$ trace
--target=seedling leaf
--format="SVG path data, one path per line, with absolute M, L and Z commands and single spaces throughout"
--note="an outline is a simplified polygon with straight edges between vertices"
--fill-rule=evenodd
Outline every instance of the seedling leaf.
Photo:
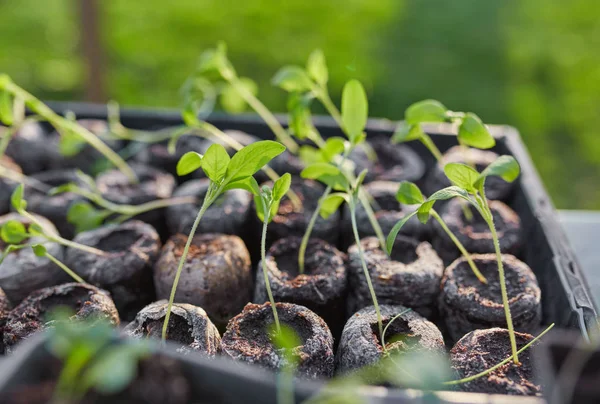
M 202 169 L 209 179 L 216 183 L 222 180 L 226 173 L 228 164 L 231 160 L 225 148 L 221 144 L 213 143 L 207 150 L 201 160 Z
M 7 91 L 2 91 L 0 94 L 0 122 L 7 126 L 11 126 L 14 122 L 13 109 L 12 101 L 10 93 Z
M 23 200 L 23 184 L 19 184 L 13 192 L 11 196 L 11 204 L 14 209 L 18 212 L 22 210 L 26 209 L 27 204 L 25 200 Z
M 349 139 L 354 143 L 358 136 L 362 134 L 366 126 L 368 115 L 368 105 L 366 93 L 361 83 L 357 80 L 350 80 L 344 86 L 342 94 L 342 112 L 341 110 L 343 124 Z
M 520 175 L 520 168 L 518 162 L 512 156 L 504 155 L 499 157 L 487 167 L 483 171 L 474 182 L 474 186 L 478 188 L 482 185 L 486 178 L 490 176 L 498 176 L 508 182 L 512 182 Z
M 273 187 L 272 196 L 273 200 L 277 202 L 281 200 L 288 191 L 290 187 L 291 183 L 291 175 L 288 173 L 286 173 L 276 180 Z
M 46 248 L 42 245 L 41 244 L 37 244 L 32 246 L 32 249 L 34 253 L 37 257 L 45 257 L 47 252 Z
M 301 67 L 291 65 L 293 66 L 284 66 L 276 73 L 272 80 L 272 84 L 278 86 L 288 92 L 297 91 L 302 92 L 310 90 L 313 85 L 310 78 L 305 70 Z
M 202 166 L 202 155 L 198 153 L 194 152 L 186 152 L 180 159 L 177 164 L 176 171 L 179 176 L 183 176 L 188 174 L 196 170 Z
M 341 173 L 340 169 L 333 165 L 328 163 L 316 163 L 308 166 L 304 168 L 300 174 L 302 178 L 309 179 L 319 179 L 324 176 L 328 175 L 333 176 L 337 175 Z
M 67 221 L 75 226 L 77 232 L 85 231 L 94 229 L 100 226 L 104 220 L 109 214 L 109 212 L 98 210 L 88 202 L 75 202 L 67 212 Z
M 334 193 L 327 196 L 327 197 L 323 202 L 319 213 L 322 218 L 326 219 L 338 210 L 340 205 L 345 201 L 348 201 L 348 195 L 340 193 Z
M 221 104 L 224 110 L 232 114 L 238 114 L 243 112 L 246 110 L 247 104 L 244 98 L 240 95 L 238 90 L 230 84 L 226 84 L 221 93 L 221 99 L 220 97 Z M 258 91 L 258 85 L 250 78 L 242 77 L 244 78 L 240 78 L 239 83 L 249 92 L 254 95 L 257 95 Z
M 345 148 L 345 142 L 346 142 L 343 138 L 339 137 L 332 137 L 327 139 L 327 140 L 320 150 L 323 158 L 327 162 L 331 162 L 335 156 L 344 152 Z
M 468 111 L 462 121 L 459 127 L 458 138 L 461 143 L 469 146 L 481 149 L 489 149 L 495 145 L 495 140 L 481 120 L 478 116 Z
M 419 123 L 410 125 L 405 121 L 399 123 L 394 134 L 391 139 L 392 143 L 401 143 L 419 139 L 423 136 L 424 133 Z
M 446 118 L 447 108 L 439 102 L 435 100 L 428 99 L 426 100 L 420 101 L 409 106 L 405 112 L 405 119 L 407 123 L 412 125 L 421 123 L 432 122 L 444 122 Z
M 386 247 L 388 255 L 391 254 L 396 238 L 399 232 L 402 228 L 417 212 L 416 210 L 406 215 L 400 220 L 396 223 L 390 232 L 386 240 Z
M 396 199 L 401 203 L 406 205 L 410 205 L 419 204 L 423 203 L 425 199 L 419 188 L 416 184 L 406 181 L 402 181 L 400 185 L 396 195 Z
M 307 64 L 307 70 L 310 77 L 322 86 L 325 87 L 327 83 L 328 79 L 328 70 L 326 64 L 324 53 L 319 49 L 315 49 L 309 56 Z
M 354 184 L 354 188 L 355 192 L 358 192 L 368 172 L 368 169 L 365 169 L 361 171 L 357 177 Z
M 253 143 L 245 147 L 236 153 L 231 159 L 226 172 L 226 182 L 233 182 L 255 174 L 259 170 L 275 157 L 282 153 L 286 147 L 277 142 L 266 140 Z
M 455 185 L 471 193 L 475 192 L 474 183 L 479 178 L 479 174 L 476 170 L 469 166 L 465 164 L 459 163 L 449 163 L 444 166 L 444 171 L 449 180 Z
M 292 92 L 289 97 L 287 105 L 289 113 L 289 121 L 288 125 L 290 132 L 300 140 L 306 139 L 311 133 L 314 130 L 311 119 L 311 115 L 309 106 L 310 104 L 310 98 L 299 92 Z
M 255 196 L 260 196 L 260 189 L 258 184 L 254 177 L 251 176 L 228 184 L 223 188 L 223 192 L 233 189 L 241 189 L 245 190 L 249 192 Z
M 306 166 L 311 165 L 317 163 L 324 163 L 323 155 L 319 150 L 314 147 L 306 145 L 302 145 L 299 150 L 299 156 L 301 160 Z
M 3 241 L 8 244 L 18 244 L 30 237 L 25 227 L 21 222 L 14 220 L 10 220 L 3 225 L 0 229 L 0 235 Z

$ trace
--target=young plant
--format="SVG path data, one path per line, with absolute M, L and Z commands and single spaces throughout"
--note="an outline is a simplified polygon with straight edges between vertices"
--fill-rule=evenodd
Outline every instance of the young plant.
M 289 326 L 284 325 L 277 329 L 271 330 L 270 334 L 272 343 L 282 354 L 284 361 L 281 378 L 277 383 L 277 404 L 294 404 L 295 401 L 294 396 L 293 375 L 299 363 L 299 359 L 298 355 L 294 354 L 294 350 L 303 344 L 298 334 Z
M 260 189 L 260 193 L 254 196 L 257 216 L 263 222 L 263 226 L 261 240 L 261 260 L 264 279 L 266 290 L 272 307 L 277 335 L 282 331 L 277 313 L 276 304 L 271 289 L 268 275 L 266 259 L 266 239 L 268 223 L 276 216 L 279 206 L 281 200 L 291 185 L 291 175 L 288 172 L 275 182 L 272 189 L 265 185 Z
M 194 152 L 189 152 L 182 156 L 177 165 L 177 173 L 181 176 L 186 175 L 202 167 L 202 169 L 210 181 L 206 195 L 193 224 L 182 254 L 175 276 L 170 296 L 162 331 L 162 339 L 166 341 L 166 336 L 170 315 L 183 265 L 185 264 L 189 249 L 198 226 L 203 215 L 219 196 L 228 190 L 237 188 L 246 190 L 255 195 L 260 195 L 259 187 L 253 175 L 275 157 L 284 151 L 285 147 L 278 142 L 270 141 L 260 141 L 245 147 L 230 158 L 223 146 L 215 143 L 208 148 L 204 156 Z
M 422 214 L 419 218 L 425 225 L 431 216 L 437 221 L 467 261 L 473 272 L 482 283 L 486 284 L 487 280 L 481 273 L 476 266 L 470 255 L 464 246 L 450 230 L 439 214 L 432 207 L 426 214 Z M 404 181 L 400 183 L 396 198 L 401 203 L 407 205 L 421 205 L 425 202 L 425 198 L 416 184 Z M 397 235 L 401 229 L 418 211 L 415 210 L 404 217 L 397 222 L 392 229 L 389 234 L 386 241 L 386 247 L 388 255 L 391 254 Z

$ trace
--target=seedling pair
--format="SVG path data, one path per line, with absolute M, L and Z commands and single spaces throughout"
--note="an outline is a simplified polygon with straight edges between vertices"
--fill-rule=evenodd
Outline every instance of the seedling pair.
M 182 254 L 175 276 L 170 296 L 162 332 L 162 340 L 166 339 L 167 328 L 180 276 L 184 265 L 194 236 L 201 219 L 205 212 L 221 194 L 231 189 L 244 189 L 259 197 L 261 192 L 253 175 L 275 157 L 284 151 L 285 147 L 278 142 L 270 141 L 260 141 L 245 147 L 230 158 L 224 147 L 219 144 L 214 144 L 209 147 L 204 155 L 194 152 L 187 152 L 179 161 L 177 167 L 177 175 L 186 175 L 201 168 L 210 180 L 209 187 L 193 224 Z

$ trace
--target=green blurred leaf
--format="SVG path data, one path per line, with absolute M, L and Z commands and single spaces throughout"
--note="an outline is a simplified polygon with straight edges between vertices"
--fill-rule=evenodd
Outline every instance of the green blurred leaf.
M 224 187 L 223 192 L 233 189 L 242 189 L 247 191 L 251 193 L 255 196 L 260 195 L 260 189 L 258 183 L 254 177 L 251 176 L 234 182 L 229 183 Z
M 281 350 L 288 365 L 295 367 L 299 362 L 299 357 L 294 354 L 295 349 L 303 345 L 300 337 L 293 328 L 284 324 L 281 324 L 279 332 L 277 332 L 276 328 L 271 326 L 269 333 L 273 345 L 279 350 Z
M 318 179 L 326 175 L 333 176 L 337 175 L 341 173 L 340 169 L 333 165 L 328 163 L 314 163 L 304 168 L 300 174 L 302 178 L 311 179 Z
M 23 184 L 19 184 L 15 189 L 12 194 L 11 197 L 11 204 L 14 209 L 18 212 L 22 210 L 26 209 L 27 203 L 23 198 Z
M 366 93 L 361 83 L 357 80 L 350 80 L 344 86 L 342 94 L 342 120 L 349 139 L 353 142 L 363 133 L 368 119 L 368 103 Z
M 34 253 L 37 257 L 45 257 L 47 252 L 46 248 L 42 245 L 41 244 L 37 244 L 32 246 L 32 249 Z
M 405 112 L 405 120 L 407 123 L 412 125 L 421 123 L 434 122 L 444 122 L 446 119 L 447 108 L 438 101 L 429 99 L 427 100 L 420 101 L 409 106 Z
M 348 195 L 340 193 L 331 193 L 323 202 L 319 214 L 325 219 L 326 219 L 337 211 L 342 203 L 345 201 L 348 201 Z
M 414 140 L 420 139 L 424 133 L 420 125 L 421 124 L 413 124 L 411 125 L 405 122 L 400 122 L 397 127 L 395 132 L 392 136 L 391 141 L 393 143 L 401 143 Z
M 345 149 L 345 145 L 346 141 L 340 137 L 331 137 L 326 140 L 324 145 L 320 149 L 324 161 L 329 162 L 333 160 L 336 155 L 343 153 Z
M 106 211 L 100 211 L 88 202 L 82 202 L 75 202 L 69 209 L 67 213 L 67 221 L 75 226 L 77 233 L 84 231 L 92 230 L 100 226 L 110 213 Z
M 269 163 L 272 159 L 285 151 L 285 146 L 275 141 L 264 140 L 256 142 L 245 147 L 236 153 L 232 158 L 227 168 L 226 177 L 226 182 L 234 182 L 254 174 L 263 167 Z
M 311 134 L 312 131 L 315 131 L 312 121 L 310 107 L 311 98 L 306 96 L 307 95 L 297 92 L 291 92 L 288 98 L 287 106 L 289 114 L 289 121 L 288 125 L 289 129 L 294 136 L 301 140 L 308 138 Z
M 489 149 L 495 145 L 495 140 L 490 133 L 479 117 L 472 113 L 468 112 L 462 120 L 462 122 L 459 127 L 458 136 L 460 142 L 465 145 L 481 149 Z
M 363 169 L 359 174 L 356 179 L 354 183 L 354 189 L 357 193 L 363 183 L 366 176 L 368 172 L 368 169 Z
M 233 114 L 238 114 L 244 112 L 247 107 L 247 103 L 236 88 L 229 84 L 226 84 L 222 91 L 220 100 L 223 108 L 226 112 Z M 243 77 L 238 82 L 249 92 L 254 95 L 258 95 L 258 84 L 249 78 Z
M 517 161 L 511 156 L 504 155 L 499 157 L 486 168 L 478 177 L 474 182 L 474 186 L 478 188 L 482 185 L 486 178 L 490 176 L 498 176 L 508 182 L 512 182 L 520 175 L 520 167 Z
M 425 199 L 419 188 L 416 184 L 406 181 L 401 182 L 398 190 L 396 194 L 396 199 L 401 203 L 406 205 L 410 205 L 419 204 L 423 203 Z
M 307 69 L 309 76 L 323 87 L 325 87 L 327 83 L 328 79 L 328 71 L 325 59 L 324 53 L 319 49 L 315 49 L 309 56 L 307 64 Z
M 59 150 L 62 155 L 67 157 L 74 156 L 81 152 L 85 145 L 86 145 L 86 141 L 79 135 L 76 132 L 68 130 L 62 130 L 59 142 Z
M 0 122 L 7 126 L 11 126 L 14 122 L 12 98 L 10 94 L 6 91 L 2 91 L 0 94 Z
M 301 146 L 300 145 L 299 154 L 300 159 L 306 166 L 317 163 L 326 163 L 320 150 L 312 146 L 305 145 Z
M 231 160 L 224 146 L 214 142 L 206 151 L 201 160 L 201 168 L 209 179 L 216 183 L 220 182 L 224 178 L 228 165 Z
M 309 91 L 312 87 L 312 82 L 306 71 L 301 67 L 291 65 L 293 66 L 284 66 L 276 73 L 272 80 L 272 84 L 281 88 L 289 92 L 295 91 L 298 92 L 302 92 Z
M 187 152 L 180 158 L 177 164 L 176 171 L 179 176 L 183 176 L 188 174 L 196 170 L 202 166 L 202 155 L 196 152 Z
M 406 215 L 395 224 L 388 235 L 386 242 L 386 247 L 388 255 L 391 254 L 397 236 L 399 232 L 402 228 L 418 211 L 414 211 Z
M 19 244 L 30 237 L 23 223 L 15 220 L 8 220 L 0 229 L 0 235 L 3 241 L 8 244 Z
M 471 193 L 475 192 L 474 183 L 479 178 L 479 174 L 476 170 L 469 166 L 465 164 L 459 163 L 449 163 L 444 166 L 444 170 L 445 174 L 452 183 L 457 186 Z
M 286 173 L 275 181 L 273 188 L 272 196 L 273 200 L 277 202 L 281 200 L 288 191 L 291 185 L 292 176 L 288 173 Z

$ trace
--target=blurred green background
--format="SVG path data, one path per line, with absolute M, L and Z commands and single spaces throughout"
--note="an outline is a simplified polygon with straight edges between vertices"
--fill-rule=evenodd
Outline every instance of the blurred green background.
M 285 109 L 285 94 L 270 85 L 270 78 L 282 64 L 304 63 L 311 50 L 318 47 L 326 52 L 331 75 L 330 88 L 337 102 L 344 81 L 352 77 L 360 78 L 368 89 L 372 116 L 400 119 L 408 104 L 423 98 L 436 98 L 454 110 L 475 110 L 485 122 L 515 125 L 520 131 L 558 208 L 600 209 L 600 0 L 515 0 L 493 1 L 471 0 L 239 0 L 182 0 L 167 2 L 160 0 L 97 0 L 103 79 L 87 77 L 86 60 L 82 55 L 82 26 L 89 30 L 89 22 L 81 22 L 83 0 L 0 0 L 0 71 L 7 72 L 18 83 L 44 99 L 76 100 L 90 98 L 89 81 L 102 86 L 103 94 L 92 94 L 92 98 L 112 98 L 126 105 L 177 106 L 179 86 L 194 68 L 199 52 L 222 39 L 228 43 L 229 54 L 240 75 L 250 76 L 260 84 L 260 97 L 276 112 Z

